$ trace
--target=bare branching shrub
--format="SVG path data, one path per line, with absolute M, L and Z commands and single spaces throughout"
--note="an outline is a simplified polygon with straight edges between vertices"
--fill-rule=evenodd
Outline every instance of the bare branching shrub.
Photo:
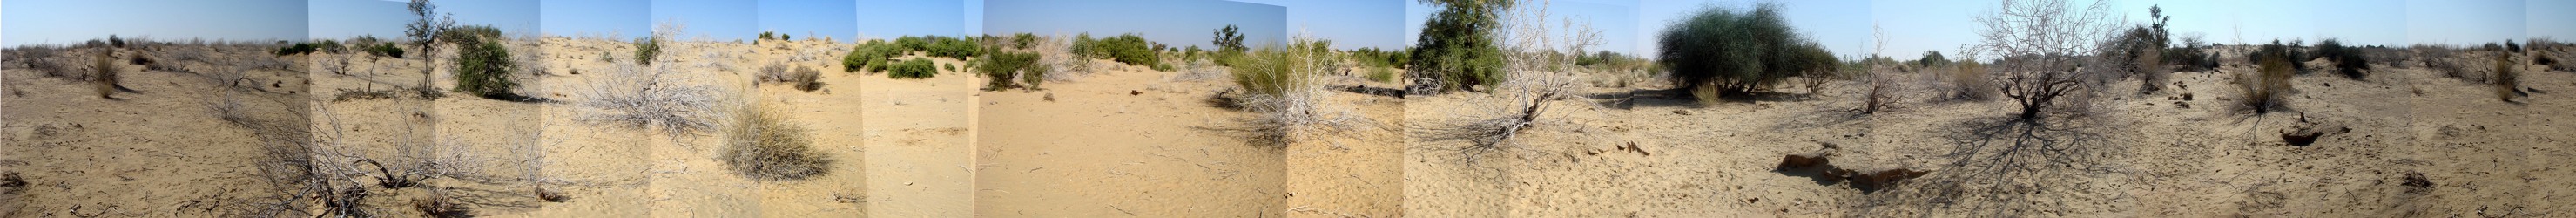
M 761 67 L 756 77 L 756 81 L 762 83 L 783 82 L 787 81 L 790 73 L 784 63 L 771 63 L 762 67 Z
M 1568 55 L 1554 55 L 1554 53 L 1579 53 L 1601 44 L 1600 30 L 1593 28 L 1588 20 L 1565 19 L 1561 26 L 1552 26 L 1547 23 L 1549 1 L 1542 0 L 1534 2 L 1513 3 L 1534 6 L 1510 8 L 1503 17 L 1508 28 L 1495 31 L 1506 31 L 1498 41 L 1509 43 L 1501 46 L 1505 65 L 1498 73 L 1512 75 L 1490 89 L 1496 102 L 1473 102 L 1474 107 L 1465 112 L 1472 119 L 1461 127 L 1470 133 L 1471 145 L 1457 149 L 1466 161 L 1473 162 L 1488 154 L 1529 149 L 1515 142 L 1514 138 L 1536 126 L 1546 123 L 1560 123 L 1544 117 L 1553 111 L 1562 109 L 1556 107 L 1555 101 L 1586 98 L 1576 91 L 1587 88 L 1581 77 L 1588 74 L 1584 72 L 1568 72 L 1563 70 L 1581 71 L 1585 68 L 1575 66 L 1575 57 Z M 1560 28 L 1570 30 L 1562 35 L 1551 31 Z M 1594 107 L 1600 106 L 1586 102 L 1574 105 Z
M 726 146 L 722 159 L 730 169 L 747 177 L 758 180 L 796 180 L 828 174 L 833 160 L 813 148 L 813 142 L 808 136 L 808 130 L 789 119 L 784 111 L 770 100 L 754 95 L 751 102 L 744 103 L 733 110 L 723 131 Z
M 658 130 L 672 136 L 693 135 L 715 127 L 711 120 L 717 108 L 716 88 L 691 82 L 697 81 L 686 73 L 674 72 L 667 66 L 643 67 L 628 63 L 619 63 L 610 75 L 594 82 L 587 96 L 591 100 L 581 104 L 587 107 L 606 111 L 586 116 L 581 120 L 635 129 Z
M 2106 19 L 2111 17 L 2108 4 L 2100 2 L 2087 6 L 2072 6 L 2061 0 L 2037 0 L 2033 1 L 2005 1 L 1999 10 L 1976 18 L 1983 25 L 1978 31 L 1980 38 L 1972 51 L 1999 55 L 2005 59 L 1992 67 L 2001 79 L 2001 94 L 2019 105 L 2019 119 L 2037 119 L 2061 105 L 2074 102 L 2060 102 L 2090 86 L 2091 78 L 2080 71 L 2078 66 L 2091 61 L 2087 54 L 2096 54 L 2100 48 L 2099 37 L 2110 36 L 2116 23 Z
M 794 73 L 790 74 L 787 80 L 799 90 L 809 92 L 818 90 L 825 84 L 820 81 L 820 71 L 809 66 L 799 66 Z
M 2002 87 L 2002 95 L 2018 104 L 2021 115 L 1972 119 L 1947 128 L 1950 150 L 1941 157 L 1948 159 L 1947 166 L 1918 180 L 1899 182 L 1895 188 L 1884 190 L 1894 196 L 1873 199 L 1864 207 L 1911 206 L 1920 211 L 1896 212 L 1916 216 L 2006 217 L 2040 215 L 2039 208 L 2059 208 L 2092 202 L 2078 201 L 2040 201 L 2031 199 L 2103 199 L 2077 196 L 2105 196 L 2101 184 L 2081 182 L 2115 176 L 2122 167 L 2106 158 L 2121 155 L 2123 147 L 2098 144 L 2107 141 L 2101 135 L 2088 133 L 2087 119 L 2044 119 L 2046 113 L 2064 112 L 2067 106 L 2084 106 L 2080 99 L 2099 89 L 2104 78 L 2118 78 L 2117 69 L 2081 69 L 2075 66 L 2106 66 L 2117 63 L 2094 60 L 2099 39 L 2110 37 L 2109 4 L 2101 0 L 2088 5 L 2071 5 L 2063 0 L 2003 0 L 2000 7 L 1977 18 L 1983 25 L 1981 42 L 1969 51 L 1999 55 L 2003 59 L 1992 64 Z

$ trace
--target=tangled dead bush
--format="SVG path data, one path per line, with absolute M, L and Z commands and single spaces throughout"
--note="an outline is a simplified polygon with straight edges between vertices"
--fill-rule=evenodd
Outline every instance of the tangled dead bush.
M 581 103 L 586 107 L 606 111 L 582 117 L 584 121 L 642 130 L 658 130 L 673 136 L 695 134 L 715 127 L 710 120 L 716 111 L 716 90 L 712 87 L 691 82 L 696 81 L 685 73 L 673 72 L 666 66 L 641 67 L 631 63 L 619 63 L 610 75 L 594 82 L 586 95 L 591 100 Z
M 734 110 L 724 131 L 726 145 L 722 159 L 730 169 L 747 177 L 758 180 L 797 180 L 828 174 L 833 160 L 813 148 L 813 143 L 808 136 L 808 130 L 790 120 L 784 112 L 770 101 L 754 95 L 755 102 L 745 103 Z

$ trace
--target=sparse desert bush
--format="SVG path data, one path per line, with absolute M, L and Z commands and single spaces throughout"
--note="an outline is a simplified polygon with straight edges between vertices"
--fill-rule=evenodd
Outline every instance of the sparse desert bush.
M 2505 51 L 2507 51 L 2515 53 L 2519 53 L 2523 52 L 2522 46 L 2519 45 L 2510 40 L 2504 40 L 2504 45 Z
M 915 59 L 894 63 L 890 68 L 889 78 L 900 79 L 921 79 L 934 77 L 938 72 L 936 67 L 931 60 L 923 58 L 915 58 Z
M 2272 43 L 2261 46 L 2255 51 L 2245 56 L 2253 59 L 2247 60 L 2260 64 L 2265 59 L 2281 59 L 2287 62 L 2293 71 L 2299 73 L 2304 74 L 2307 68 L 2303 60 L 2310 60 L 2314 58 L 2302 50 L 2296 47 L 2302 47 L 2301 43 L 2297 41 L 2293 41 L 2288 44 L 2284 44 L 2280 41 L 2276 39 Z
M 773 104 L 771 100 L 754 97 L 754 102 L 746 103 L 734 110 L 724 130 L 726 148 L 722 159 L 730 169 L 749 178 L 766 181 L 797 180 L 829 174 L 834 160 L 815 149 L 806 129 L 787 117 L 786 113 Z
M 1495 85 L 1509 76 L 1503 72 L 1504 62 L 1500 42 L 1496 41 L 1495 31 L 1502 25 L 1499 16 L 1505 9 L 1513 7 L 1514 1 L 1436 1 L 1434 6 L 1442 8 L 1427 20 L 1421 30 L 1411 57 L 1412 64 L 1406 67 L 1410 81 L 1406 88 L 1408 93 L 1420 95 L 1438 94 L 1450 91 L 1466 90 L 1471 91 L 1478 87 Z M 1231 66 L 1227 59 L 1221 51 L 1219 63 Z
M 309 54 L 315 52 L 318 48 L 308 43 L 298 43 L 291 46 L 280 48 L 274 53 L 277 55 L 296 55 Z
M 2511 54 L 2500 54 L 2495 58 L 2494 65 L 2495 78 L 2492 85 L 2495 95 L 2502 101 L 2509 102 L 2513 102 L 2513 97 L 2517 96 L 2519 81 L 2519 63 L 2513 62 Z
M 656 67 L 644 67 L 629 63 L 619 63 L 604 79 L 596 80 L 586 95 L 590 100 L 582 102 L 583 106 L 606 112 L 586 116 L 581 120 L 633 129 L 657 130 L 672 136 L 692 135 L 715 127 L 710 118 L 716 113 L 716 90 L 708 86 L 691 83 L 698 81 L 686 73 L 672 72 L 668 66 Z
M 789 76 L 788 81 L 793 83 L 798 90 L 809 92 L 817 90 L 824 84 L 818 80 L 821 74 L 819 70 L 806 66 L 799 66 L 793 74 Z
M 762 83 L 781 82 L 788 81 L 788 79 L 790 72 L 784 63 L 771 63 L 760 68 L 756 77 L 756 82 Z
M 1668 79 L 1681 89 L 1713 88 L 1724 94 L 1742 94 L 1764 89 L 1792 77 L 1808 73 L 1832 70 L 1831 55 L 1815 42 L 1796 33 L 1782 16 L 1779 4 L 1761 4 L 1749 13 L 1713 6 L 1694 12 L 1682 21 L 1667 28 L 1660 37 L 1661 64 L 1671 69 Z
M 98 96 L 104 99 L 116 99 L 111 95 L 119 91 L 118 83 L 120 79 L 118 66 L 116 65 L 112 50 L 108 49 L 98 49 L 95 57 L 92 62 L 91 68 L 93 72 L 93 77 L 91 81 Z
M 313 42 L 313 46 L 317 48 L 319 52 L 332 53 L 336 53 L 343 50 L 343 45 L 339 41 L 326 39 L 324 40 L 318 40 L 317 42 Z
M 394 43 L 390 42 L 384 42 L 374 46 L 367 46 L 366 51 L 371 55 L 390 57 L 400 59 L 398 58 L 403 58 L 405 51 Z
M 2134 64 L 2138 66 L 2138 74 L 2141 76 L 2140 93 L 2150 93 L 2161 91 L 2169 79 L 2170 75 L 2170 71 L 2163 60 L 2161 47 L 2152 47 L 2141 50 L 2136 50 L 2138 54 Z
M 2183 46 L 2169 48 L 2164 51 L 2160 58 L 2170 65 L 2182 65 L 2181 71 L 2207 71 L 2217 68 L 2219 64 L 2216 59 L 2204 51 L 2204 46 L 2209 45 L 2196 34 L 2179 37 L 2178 42 Z
M 2117 24 L 2108 20 L 2112 13 L 2109 4 L 2098 1 L 2088 6 L 2072 7 L 2064 0 L 2039 0 L 2035 1 L 2005 1 L 1999 10 L 1978 17 L 1980 42 L 1971 46 L 1971 51 L 2000 55 L 2003 59 L 1990 66 L 2000 81 L 1999 93 L 2019 106 L 2016 120 L 2039 120 L 2046 114 L 2054 112 L 2081 112 L 2066 106 L 2089 106 L 2087 95 L 2098 92 L 2099 83 L 2108 71 L 2081 69 L 2079 65 L 2103 63 L 2098 57 L 2087 57 L 2083 54 L 2102 54 L 2103 37 L 2115 33 Z
M 2337 39 L 2328 38 L 2317 43 L 2314 53 L 2324 58 L 2334 61 L 2336 70 L 2345 77 L 2357 80 L 2364 79 L 2366 75 L 2364 70 L 2370 70 L 2369 60 L 2362 55 L 2363 51 L 2356 47 L 2346 47 Z
M 2294 73 L 2286 58 L 2276 57 L 2262 57 L 2257 71 L 2237 75 L 2234 81 L 2243 95 L 2238 98 L 2239 106 L 2246 110 L 2250 110 L 2257 114 L 2263 114 L 2285 109 L 2284 95 L 2292 90 L 2289 81 Z
M 774 31 L 764 31 L 758 35 L 756 38 L 763 41 L 776 39 Z
M 476 45 L 469 45 L 459 52 L 455 74 L 456 90 L 488 98 L 501 98 L 513 95 L 512 90 L 518 86 L 512 79 L 511 72 L 515 72 L 519 66 L 511 60 L 511 56 L 501 41 L 477 41 Z
M 1249 121 L 1256 134 L 1255 141 L 1261 143 L 1274 143 L 1284 146 L 1317 134 L 1344 131 L 1352 126 L 1349 112 L 1327 100 L 1331 92 L 1325 90 L 1324 69 L 1316 63 L 1332 58 L 1313 49 L 1320 46 L 1311 39 L 1300 37 L 1290 46 L 1264 46 L 1253 50 L 1241 59 L 1232 71 L 1239 95 L 1231 102 L 1259 115 Z
M 1150 43 L 1136 34 L 1130 33 L 1098 40 L 1086 46 L 1078 42 L 1076 48 L 1088 47 L 1090 54 L 1097 54 L 1097 57 L 1104 57 L 1122 63 L 1139 66 L 1152 66 L 1157 63 L 1156 52 L 1150 48 Z
M 1923 56 L 1916 61 L 1919 67 L 1927 68 L 1945 66 L 1951 65 L 1949 64 L 1953 63 L 1940 53 L 1937 51 L 1927 51 Z
M 1037 63 L 1041 57 L 1036 53 L 1008 52 L 995 51 L 986 53 L 986 55 L 975 69 L 987 77 L 988 81 L 985 90 L 992 91 L 1003 90 L 1020 86 L 1013 84 L 1015 78 L 1029 78 L 1026 87 L 1030 89 L 1037 89 L 1038 85 L 1044 81 L 1043 75 L 1047 69 Z
M 1945 77 L 1949 82 L 1948 98 L 1958 100 L 1984 101 L 1993 97 L 1995 88 L 1991 83 L 1990 73 L 1982 63 L 1971 58 L 1956 63 L 1956 68 Z

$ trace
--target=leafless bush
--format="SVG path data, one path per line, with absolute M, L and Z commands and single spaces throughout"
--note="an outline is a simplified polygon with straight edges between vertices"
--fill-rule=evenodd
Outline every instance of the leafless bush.
M 1487 154 L 1527 149 L 1522 145 L 1514 142 L 1513 138 L 1537 125 L 1550 122 L 1545 116 L 1557 108 L 1551 107 L 1554 101 L 1585 98 L 1576 92 L 1586 87 L 1582 81 L 1583 72 L 1559 72 L 1566 69 L 1580 70 L 1570 56 L 1548 54 L 1554 52 L 1581 53 L 1590 48 L 1601 44 L 1600 31 L 1591 27 L 1590 21 L 1570 18 L 1561 21 L 1562 26 L 1553 27 L 1547 23 L 1549 0 L 1533 2 L 1515 3 L 1526 6 L 1512 8 L 1503 16 L 1505 25 L 1509 26 L 1502 37 L 1505 74 L 1511 76 L 1492 89 L 1501 102 L 1479 102 L 1465 113 L 1475 117 L 1463 127 L 1474 132 L 1471 138 L 1474 144 L 1457 149 L 1466 161 L 1472 162 Z M 1559 28 L 1571 30 L 1562 35 L 1551 31 Z M 1599 106 L 1585 102 L 1582 106 Z
M 1980 16 L 1982 42 L 1971 51 L 1998 54 L 2004 59 L 1994 65 L 2003 82 L 2003 95 L 2019 104 L 2022 114 L 2006 117 L 1979 118 L 1958 123 L 1947 137 L 1952 148 L 1946 155 L 1948 167 L 1890 191 L 1894 196 L 1873 199 L 1863 207 L 1912 206 L 1921 211 L 1903 213 L 1931 216 L 1954 213 L 1974 217 L 1999 217 L 2026 216 L 2040 208 L 2057 208 L 2086 202 L 2033 200 L 2038 199 L 2101 199 L 2070 196 L 2102 196 L 2099 184 L 2082 182 L 2119 173 L 2120 166 L 2106 159 L 2120 155 L 2124 148 L 2099 144 L 2107 141 L 2103 135 L 2091 133 L 2094 122 L 2084 119 L 2043 119 L 2043 113 L 2062 112 L 2064 106 L 2084 106 L 2081 99 L 2100 89 L 2100 81 L 2118 76 L 2105 70 L 2083 70 L 2074 66 L 2109 66 L 2084 56 L 2097 53 L 2095 41 L 2110 35 L 2109 6 L 2105 0 L 2084 6 L 2070 5 L 2065 0 L 2004 0 L 1997 9 Z
M 793 121 L 770 100 L 754 95 L 751 102 L 742 103 L 729 117 L 729 122 L 723 131 L 726 137 L 726 150 L 722 159 L 733 171 L 756 180 L 796 180 L 829 174 L 834 160 L 814 149 L 806 129 Z
M 1991 71 L 1972 56 L 1967 56 L 1970 58 L 1953 65 L 1955 69 L 1949 70 L 1945 78 L 1949 87 L 1947 96 L 1951 99 L 1958 100 L 1983 101 L 1993 98 L 1996 89 L 1992 83 Z
M 2108 4 L 2098 1 L 2091 5 L 2074 9 L 2063 0 L 2036 0 L 2032 1 L 2005 1 L 1999 10 L 1977 18 L 1983 26 L 1978 32 L 1982 39 L 1970 51 L 1997 54 L 2006 60 L 1993 66 L 2003 82 L 2001 92 L 2004 97 L 2014 100 L 2019 106 L 2019 117 L 2023 119 L 2036 119 L 2052 111 L 2053 107 L 2082 102 L 2060 102 L 2073 95 L 2080 95 L 2097 84 L 2089 84 L 2099 77 L 2077 67 L 2094 61 L 2086 55 L 2098 53 L 2100 38 L 2113 35 L 2111 17 Z
M 672 72 L 669 65 L 657 65 L 647 68 L 621 62 L 606 78 L 594 82 L 586 96 L 591 100 L 581 104 L 586 107 L 606 111 L 582 117 L 584 121 L 642 130 L 658 130 L 672 136 L 693 135 L 714 127 L 710 120 L 716 111 L 716 89 L 709 86 L 690 83 L 696 80 L 686 73 Z
M 782 82 L 788 81 L 790 72 L 784 63 L 771 63 L 760 68 L 756 80 L 761 83 Z

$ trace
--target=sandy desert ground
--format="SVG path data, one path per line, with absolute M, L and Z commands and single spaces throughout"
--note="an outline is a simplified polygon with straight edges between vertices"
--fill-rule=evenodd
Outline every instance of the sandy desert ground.
M 2228 78 L 2252 67 L 2232 64 L 2212 72 L 2176 72 L 2167 92 L 2105 95 L 2093 116 L 2054 123 L 2040 136 L 2104 149 L 2079 158 L 2101 168 L 2001 174 L 1958 166 L 1960 146 L 2015 138 L 1987 134 L 2016 108 L 2008 101 L 1940 101 L 1929 73 L 1899 75 L 1895 109 L 1861 115 L 1867 84 L 1845 81 L 1827 83 L 1823 93 L 1805 93 L 1802 88 L 1704 106 L 1664 87 L 1586 90 L 1594 95 L 1634 94 L 1631 102 L 1585 107 L 1559 100 L 1558 121 L 1521 136 L 1527 148 L 1474 162 L 1461 161 L 1455 149 L 1470 142 L 1441 136 L 1440 125 L 1458 122 L 1452 111 L 1495 98 L 1481 93 L 1411 98 L 1406 119 L 1414 129 L 1405 161 L 1408 215 L 1442 217 L 1540 216 L 1546 217 L 1851 216 L 1989 215 L 2205 217 L 2228 216 L 2348 217 L 2399 216 L 2553 217 L 2576 213 L 2559 202 L 2571 196 L 2565 189 L 2575 174 L 2560 161 L 2574 157 L 2564 136 L 2569 97 L 2546 93 L 2576 87 L 2576 75 L 2536 65 L 2518 65 L 2532 94 L 2513 103 L 2499 101 L 2486 83 L 2446 77 L 2418 63 L 2383 64 L 2363 81 L 2323 72 L 2297 76 L 2289 103 L 2294 111 L 2257 115 L 2224 106 L 2239 94 Z M 1869 173 L 1892 168 L 1932 172 L 1884 189 L 1854 182 L 1824 179 L 1814 170 L 1777 170 L 1785 155 L 1830 153 L 1830 165 Z M 2049 185 L 2012 192 L 1943 192 L 1998 183 Z M 2308 146 L 2287 144 L 2280 134 L 2314 129 L 2329 133 Z M 2446 60 L 2486 64 L 2495 53 L 2471 51 Z M 2111 84 L 2106 90 L 2138 90 L 2137 79 Z
M 2085 114 L 2034 124 L 2008 122 L 2012 102 L 1943 99 L 1938 69 L 1885 69 L 1894 107 L 1861 114 L 1870 85 L 1861 81 L 1832 81 L 1815 90 L 1791 86 L 1751 97 L 1704 104 L 1660 83 L 1580 89 L 1580 97 L 1550 101 L 1542 120 L 1514 140 L 1520 146 L 1493 153 L 1460 152 L 1473 141 L 1457 128 L 1505 97 L 1473 92 L 1420 96 L 1370 94 L 1401 86 L 1336 74 L 1328 100 L 1358 113 L 1362 127 L 1286 144 L 1256 141 L 1245 125 L 1254 114 L 1210 102 L 1235 84 L 1214 67 L 1161 71 L 1090 58 L 1093 70 L 1031 90 L 982 91 L 984 76 L 947 69 L 929 79 L 891 79 L 882 74 L 842 71 L 837 59 L 855 44 L 824 40 L 672 43 L 652 66 L 634 64 L 632 44 L 619 39 L 546 37 L 506 41 L 523 66 L 519 98 L 485 98 L 456 93 L 425 99 L 413 87 L 454 87 L 453 68 L 454 48 L 440 49 L 440 64 L 346 52 L 279 56 L 260 43 L 232 46 L 153 45 L 124 48 L 69 48 L 41 61 L 65 62 L 74 73 L 59 75 L 21 65 L 0 70 L 0 116 L 8 153 L 0 151 L 0 217 L 195 217 L 325 213 L 324 199 L 348 199 L 371 215 L 419 216 L 419 203 L 445 199 L 480 217 L 1117 217 L 1494 217 L 1970 216 L 2339 217 L 2562 217 L 2576 212 L 2565 204 L 2576 185 L 2568 122 L 2576 73 L 2520 64 L 2524 97 L 2499 101 L 2478 66 L 2453 77 L 2423 60 L 2481 66 L 2497 53 L 2477 50 L 2383 63 L 2361 80 L 2325 72 L 2326 60 L 2293 80 L 2288 111 L 2256 114 L 2230 106 L 2239 93 L 2229 78 L 2254 69 L 2235 61 L 2214 70 L 2176 72 L 2162 92 L 2140 93 L 2136 78 L 2108 83 Z M 605 112 L 586 105 L 602 82 L 653 71 L 680 72 L 686 85 L 709 87 L 728 101 L 773 103 L 807 134 L 833 168 L 817 177 L 781 181 L 755 180 L 729 170 L 721 159 L 724 136 L 620 127 L 586 119 Z M 2037 138 L 2084 146 L 2062 161 L 1989 169 L 1972 147 Z M 1892 183 L 1836 179 L 1840 171 L 1781 167 L 1785 155 L 1824 155 L 1831 169 L 1922 171 L 1924 176 Z M 812 91 L 754 81 L 764 65 L 820 69 L 823 88 Z M 124 90 L 102 99 L 83 73 L 99 52 L 108 52 Z M 389 173 L 423 175 L 417 186 L 390 188 L 375 179 Z M 2289 142 L 2284 133 L 2324 133 L 2311 144 Z M 967 65 L 969 60 L 928 57 L 939 65 Z M 2221 56 L 2249 51 L 2246 47 L 2221 47 Z M 361 197 L 333 191 L 367 189 Z

